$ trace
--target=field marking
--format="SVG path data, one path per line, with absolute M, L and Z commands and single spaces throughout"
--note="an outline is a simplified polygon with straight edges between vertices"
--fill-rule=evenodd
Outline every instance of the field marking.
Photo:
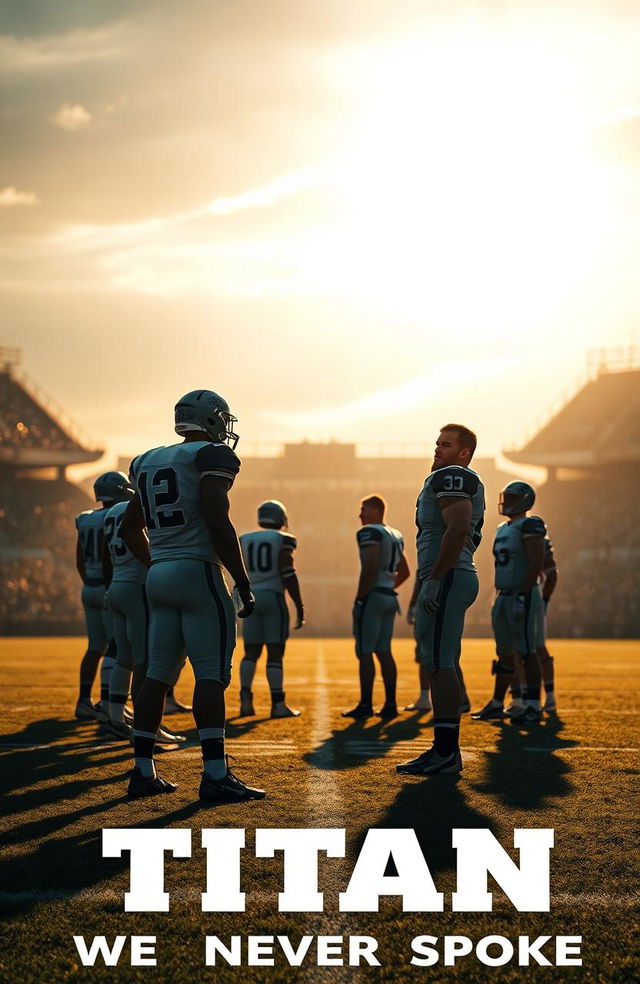
M 335 744 L 331 739 L 331 717 L 328 699 L 328 686 L 330 681 L 327 675 L 325 652 L 323 644 L 318 642 L 317 649 L 315 684 L 315 703 L 310 744 L 314 761 L 310 765 L 307 781 L 307 798 L 309 806 L 309 826 L 318 826 L 329 821 L 328 825 L 343 825 L 344 820 L 343 800 L 339 784 L 336 778 L 336 765 Z
M 366 757 L 373 755 L 380 757 L 391 755 L 395 753 L 405 755 L 410 751 L 415 751 L 415 741 L 408 740 L 395 742 L 356 740 L 349 740 L 344 743 L 342 751 L 349 755 Z M 576 745 L 570 746 L 545 747 L 541 746 L 522 746 L 521 750 L 534 753 L 577 752 L 589 752 L 636 753 L 640 752 L 640 747 L 616 746 L 594 746 Z M 461 751 L 468 753 L 493 753 L 497 751 L 496 746 L 471 746 L 461 745 Z

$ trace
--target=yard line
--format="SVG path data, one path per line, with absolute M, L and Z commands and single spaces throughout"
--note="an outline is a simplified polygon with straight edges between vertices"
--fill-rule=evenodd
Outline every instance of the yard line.
M 331 721 L 328 697 L 328 689 L 329 679 L 327 675 L 325 652 L 322 643 L 318 643 L 315 682 L 315 702 L 311 740 L 312 752 L 307 782 L 307 795 L 309 806 L 309 826 L 342 826 L 344 822 L 343 801 L 336 775 L 336 753 L 335 744 L 331 739 Z

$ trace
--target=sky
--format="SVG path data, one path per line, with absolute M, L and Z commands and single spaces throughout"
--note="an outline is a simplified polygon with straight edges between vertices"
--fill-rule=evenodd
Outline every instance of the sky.
M 303 439 L 356 441 L 362 446 L 430 445 L 439 426 L 452 418 L 477 430 L 481 455 L 519 444 L 557 399 L 584 376 L 588 349 L 638 343 L 640 215 L 640 11 L 636 2 L 461 0 L 141 0 L 0 0 L 0 266 L 1 344 L 21 346 L 25 371 L 112 454 L 128 455 L 172 439 L 172 407 L 182 393 L 202 386 L 223 393 L 239 419 L 240 449 Z

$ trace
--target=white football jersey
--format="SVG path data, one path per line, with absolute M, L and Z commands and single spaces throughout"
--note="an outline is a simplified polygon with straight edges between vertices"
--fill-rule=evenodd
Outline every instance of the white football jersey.
M 252 589 L 267 590 L 284 593 L 283 580 L 280 573 L 280 554 L 283 547 L 295 549 L 297 545 L 296 538 L 286 531 L 270 529 L 260 529 L 253 532 L 242 534 L 239 539 L 246 568 L 248 572 Z
M 378 543 L 380 547 L 378 566 L 374 587 L 389 589 L 395 589 L 396 574 L 404 549 L 404 543 L 402 535 L 399 531 L 384 524 L 366 524 L 357 533 L 357 541 L 362 562 L 369 544 Z
M 106 516 L 104 522 L 104 537 L 108 548 L 112 566 L 112 582 L 128 581 L 126 582 L 145 583 L 148 571 L 147 567 L 133 555 L 120 536 L 119 532 L 123 517 L 128 505 L 127 501 L 118 503 L 106 510 Z
M 240 460 L 228 445 L 194 441 L 149 450 L 134 459 L 131 466 L 130 480 L 138 492 L 145 517 L 152 560 L 194 559 L 219 563 L 200 506 L 200 481 L 206 474 L 227 478 L 233 481 L 240 468 Z
M 107 510 L 102 508 L 80 513 L 76 518 L 75 523 L 79 534 L 85 567 L 85 579 L 101 584 L 103 583 L 102 556 L 104 537 L 104 524 Z

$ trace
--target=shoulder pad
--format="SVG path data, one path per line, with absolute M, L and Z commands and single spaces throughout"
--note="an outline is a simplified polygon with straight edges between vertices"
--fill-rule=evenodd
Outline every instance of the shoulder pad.
M 290 549 L 296 549 L 297 545 L 297 542 L 295 537 L 289 534 L 282 534 L 282 547 Z
M 195 465 L 201 475 L 208 474 L 233 479 L 240 469 L 240 460 L 233 450 L 226 444 L 217 444 L 209 443 L 200 448 L 195 457 Z
M 457 496 L 471 498 L 477 491 L 480 481 L 477 474 L 460 466 L 450 466 L 437 470 L 432 477 L 431 486 L 437 499 L 443 496 Z
M 357 541 L 359 546 L 363 546 L 374 543 L 378 543 L 382 540 L 383 536 L 382 532 L 374 527 L 370 526 L 365 526 L 357 531 Z
M 523 537 L 544 537 L 546 534 L 546 527 L 544 522 L 541 518 L 533 516 L 524 519 L 520 527 L 520 532 Z

